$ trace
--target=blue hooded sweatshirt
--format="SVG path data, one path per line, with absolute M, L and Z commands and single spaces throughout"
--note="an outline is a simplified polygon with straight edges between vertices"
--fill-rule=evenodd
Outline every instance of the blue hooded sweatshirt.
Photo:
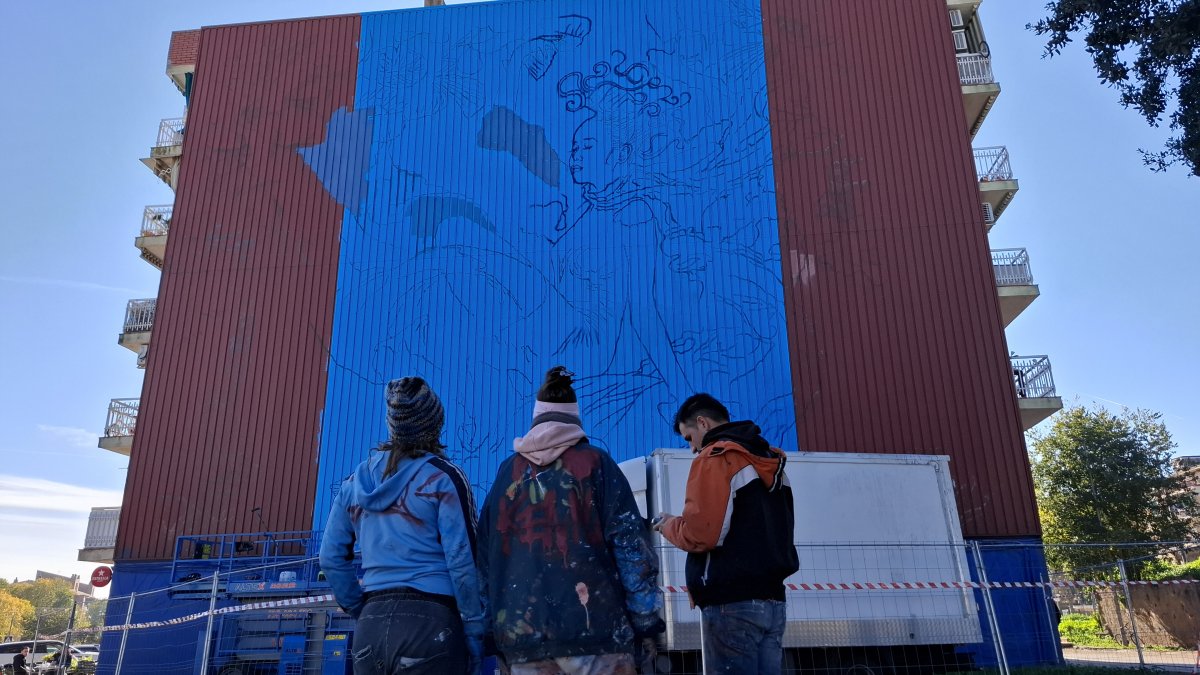
M 320 549 L 320 565 L 330 583 L 337 603 L 356 619 L 364 604 L 363 593 L 403 587 L 455 598 L 468 640 L 481 640 L 484 630 L 484 613 L 475 561 L 476 511 L 471 489 L 462 471 L 442 456 L 431 455 L 401 460 L 395 473 L 386 479 L 381 478 L 388 460 L 387 452 L 375 452 L 344 481 L 331 511 Z M 354 568 L 354 550 L 357 542 L 362 555 L 363 580 L 360 587 Z

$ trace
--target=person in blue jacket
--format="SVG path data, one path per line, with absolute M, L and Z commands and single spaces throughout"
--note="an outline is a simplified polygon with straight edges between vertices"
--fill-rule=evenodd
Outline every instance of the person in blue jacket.
M 653 637 L 666 628 L 660 616 L 662 597 L 657 586 L 658 564 L 647 526 L 638 509 L 628 481 L 609 453 L 587 442 L 570 373 L 560 366 L 549 370 L 537 395 L 530 431 L 514 441 L 514 453 L 501 464 L 481 514 L 479 565 L 492 636 L 510 675 L 634 675 L 634 649 L 653 651 Z
M 389 382 L 386 388 L 387 420 L 390 437 L 343 482 L 330 514 L 320 549 L 320 564 L 340 606 L 357 620 L 352 649 L 354 675 L 478 673 L 485 621 L 475 560 L 476 512 L 470 485 L 460 469 L 445 458 L 440 438 L 445 417 L 441 402 L 424 380 L 415 376 Z M 361 587 L 354 566 L 356 544 L 361 553 L 363 575 Z

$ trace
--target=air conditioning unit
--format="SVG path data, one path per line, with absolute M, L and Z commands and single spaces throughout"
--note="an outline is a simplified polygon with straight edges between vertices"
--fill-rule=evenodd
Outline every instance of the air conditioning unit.
M 956 9 L 952 9 L 948 11 L 952 28 L 964 28 L 964 23 L 963 16 L 961 10 Z
M 995 217 L 993 208 L 991 204 L 983 201 L 982 206 L 984 223 L 991 226 L 995 221 Z
M 955 51 L 959 53 L 966 52 L 968 51 L 968 44 L 967 35 L 965 30 L 956 30 L 952 32 L 954 41 Z
M 148 357 L 149 345 L 144 345 L 139 348 L 137 359 L 137 368 L 141 369 L 145 369 Z

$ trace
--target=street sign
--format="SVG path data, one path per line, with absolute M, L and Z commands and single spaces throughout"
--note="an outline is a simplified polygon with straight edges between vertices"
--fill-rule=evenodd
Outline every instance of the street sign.
M 113 573 L 111 568 L 107 566 L 100 566 L 93 571 L 91 577 L 91 585 L 94 587 L 103 587 L 109 584 L 112 578 Z

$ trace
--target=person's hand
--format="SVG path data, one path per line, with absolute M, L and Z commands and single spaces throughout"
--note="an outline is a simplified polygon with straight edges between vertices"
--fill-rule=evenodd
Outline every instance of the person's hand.
M 651 527 L 653 531 L 661 533 L 664 526 L 668 520 L 675 517 L 669 513 L 661 512 L 656 517 L 651 520 Z

